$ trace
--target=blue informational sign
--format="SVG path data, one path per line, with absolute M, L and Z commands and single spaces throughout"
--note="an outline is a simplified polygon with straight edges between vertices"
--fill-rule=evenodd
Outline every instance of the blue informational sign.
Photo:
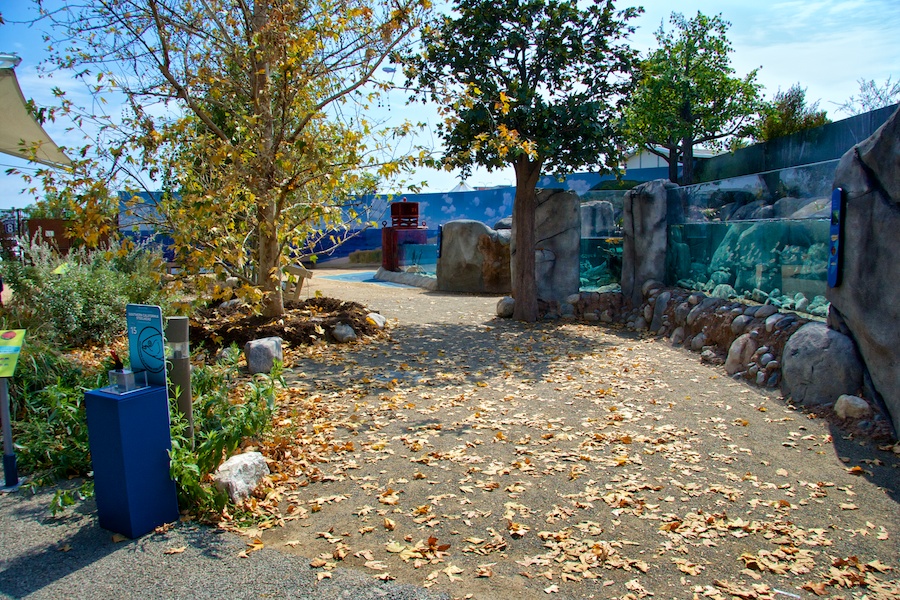
M 839 286 L 841 282 L 843 233 L 846 208 L 846 203 L 842 188 L 835 188 L 832 193 L 829 257 L 827 265 L 827 282 L 829 287 L 833 288 Z
M 165 345 L 162 313 L 160 306 L 128 304 L 126 308 L 126 317 L 128 332 L 131 371 L 147 371 L 147 384 L 166 387 Z

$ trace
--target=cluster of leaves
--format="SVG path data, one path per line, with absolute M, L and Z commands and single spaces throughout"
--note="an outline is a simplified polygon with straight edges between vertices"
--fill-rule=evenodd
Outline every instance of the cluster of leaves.
M 84 388 L 101 386 L 102 370 L 88 372 L 76 363 L 61 356 L 53 349 L 36 340 L 23 347 L 10 394 L 11 399 L 18 466 L 29 475 L 29 484 L 33 486 L 47 485 L 64 479 L 86 475 L 91 469 L 84 406 Z M 71 492 L 65 492 L 64 496 L 58 494 L 54 501 L 55 507 L 70 503 L 74 500 Z
M 805 95 L 807 91 L 798 84 L 794 84 L 786 91 L 779 91 L 763 112 L 763 116 L 759 124 L 758 139 L 766 141 L 823 125 L 830 122 L 824 110 L 818 110 L 818 102 L 807 105 Z
M 718 15 L 710 17 L 699 12 L 691 19 L 674 12 L 669 19 L 674 29 L 667 32 L 662 27 L 655 33 L 659 47 L 642 62 L 639 84 L 627 108 L 626 119 L 630 141 L 669 161 L 669 180 L 688 184 L 692 182 L 693 145 L 701 144 L 718 147 L 747 136 L 752 130 L 756 113 L 762 108 L 755 69 L 743 77 L 737 77 L 730 63 L 731 44 L 726 35 L 730 24 Z M 679 162 L 683 162 L 683 174 L 679 180 L 677 168 Z
M 30 343 L 38 336 L 59 347 L 77 347 L 92 343 L 106 343 L 120 336 L 125 330 L 125 308 L 128 303 L 166 304 L 166 297 L 160 286 L 160 278 L 164 270 L 164 261 L 160 254 L 146 247 L 136 246 L 130 242 L 112 243 L 108 248 L 95 250 L 78 249 L 63 258 L 36 234 L 34 238 L 21 240 L 22 261 L 3 261 L 0 266 L 4 283 L 13 289 L 13 299 L 6 308 L 7 327 L 28 329 Z
M 176 482 L 180 506 L 203 518 L 219 517 L 226 507 L 227 495 L 212 485 L 210 476 L 226 457 L 231 455 L 244 444 L 257 442 L 270 428 L 275 407 L 276 390 L 284 384 L 281 372 L 281 365 L 277 363 L 269 375 L 260 375 L 236 389 L 241 395 L 240 401 L 235 399 L 236 382 L 239 375 L 237 363 L 238 351 L 234 347 L 221 362 L 212 365 L 195 368 L 192 372 L 194 439 L 188 438 L 188 422 L 173 403 L 171 466 L 171 475 Z
M 262 302 L 267 315 L 283 314 L 280 268 L 294 253 L 309 258 L 311 241 L 332 245 L 328 230 L 346 231 L 349 223 L 361 223 L 369 205 L 353 201 L 354 194 L 367 193 L 410 168 L 418 158 L 398 150 L 397 139 L 409 132 L 409 124 L 386 133 L 362 114 L 372 96 L 384 89 L 371 80 L 390 53 L 404 46 L 431 4 L 426 0 L 380 3 L 321 0 L 305 3 L 280 0 L 242 4 L 220 0 L 197 3 L 184 0 L 129 0 L 125 2 L 70 4 L 56 11 L 41 7 L 41 18 L 49 26 L 50 66 L 74 70 L 98 102 L 107 94 L 124 95 L 129 111 L 120 119 L 100 124 L 68 176 L 43 170 L 34 176 L 48 192 L 56 192 L 66 208 L 86 218 L 109 206 L 109 189 L 126 188 L 137 205 L 139 191 L 162 190 L 152 210 L 137 215 L 171 237 L 183 271 L 226 273 L 242 280 L 241 295 Z M 97 121 L 95 109 L 76 109 L 61 92 L 59 114 L 76 121 Z M 158 103 L 167 103 L 165 110 L 149 109 Z

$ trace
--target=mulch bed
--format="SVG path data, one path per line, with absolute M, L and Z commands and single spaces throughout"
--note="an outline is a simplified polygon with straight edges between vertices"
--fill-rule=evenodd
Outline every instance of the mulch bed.
M 358 336 L 372 336 L 379 330 L 366 319 L 371 311 L 360 304 L 321 296 L 297 303 L 286 303 L 284 314 L 276 317 L 267 317 L 253 313 L 252 308 L 244 304 L 224 307 L 218 306 L 196 311 L 190 320 L 190 337 L 192 343 L 210 349 L 224 348 L 235 344 L 241 348 L 249 341 L 266 337 L 280 337 L 289 347 L 310 344 L 320 341 L 334 342 L 333 329 L 338 323 L 344 323 L 352 327 Z

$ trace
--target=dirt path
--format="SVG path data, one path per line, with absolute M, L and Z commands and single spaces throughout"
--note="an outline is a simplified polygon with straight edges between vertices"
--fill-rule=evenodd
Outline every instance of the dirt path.
M 359 301 L 391 319 L 390 339 L 347 347 L 319 348 L 305 352 L 288 374 L 292 389 L 280 417 L 284 432 L 294 431 L 280 440 L 286 464 L 297 467 L 282 488 L 286 526 L 264 532 L 265 545 L 308 557 L 325 578 L 333 566 L 356 568 L 375 576 L 426 586 L 459 597 L 684 598 L 900 597 L 900 457 L 786 405 L 780 396 L 728 379 L 721 369 L 701 365 L 698 356 L 653 339 L 641 339 L 616 329 L 565 322 L 529 325 L 493 318 L 496 298 L 439 294 L 416 289 L 330 281 L 317 271 L 310 288 L 331 297 Z

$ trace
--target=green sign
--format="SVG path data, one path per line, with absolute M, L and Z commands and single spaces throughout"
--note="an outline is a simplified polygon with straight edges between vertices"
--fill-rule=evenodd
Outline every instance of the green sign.
M 24 341 L 26 330 L 0 330 L 0 378 L 8 378 L 14 375 L 19 355 Z

